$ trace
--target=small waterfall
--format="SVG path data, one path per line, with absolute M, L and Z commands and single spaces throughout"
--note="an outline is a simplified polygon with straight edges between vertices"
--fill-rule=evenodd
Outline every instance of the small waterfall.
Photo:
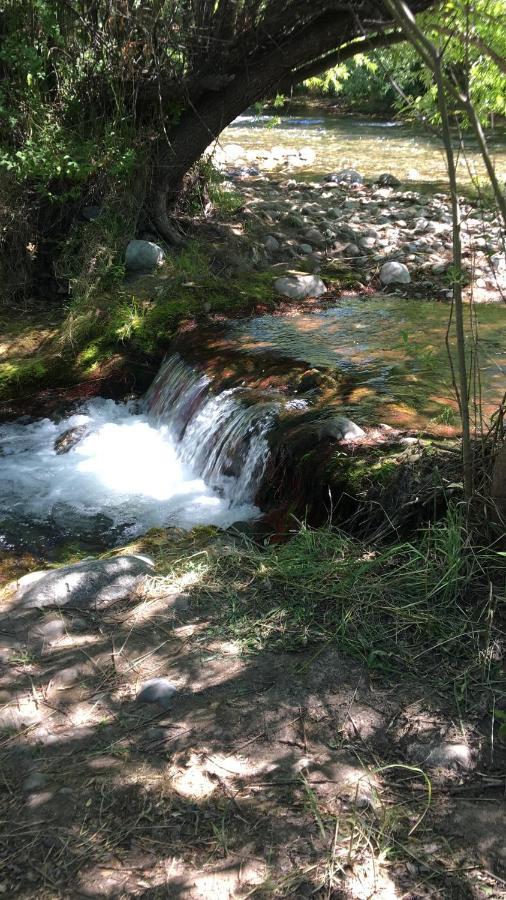
M 210 378 L 195 371 L 176 354 L 166 359 L 141 405 L 98 398 L 89 401 L 66 419 L 55 421 L 43 419 L 28 423 L 21 421 L 0 425 L 0 549 L 22 548 L 48 551 L 69 536 L 94 547 L 119 544 L 154 527 L 173 525 L 190 528 L 199 524 L 214 524 L 225 527 L 258 515 L 254 501 L 269 455 L 267 434 L 277 414 L 279 404 L 267 395 L 242 387 L 215 394 Z
M 198 374 L 176 354 L 165 359 L 145 398 L 149 418 L 159 426 L 166 425 L 171 430 L 180 458 L 210 486 L 235 504 L 251 502 L 254 498 L 269 456 L 267 433 L 272 426 L 279 410 L 279 403 L 249 388 L 236 388 L 213 394 L 211 381 L 206 375 Z

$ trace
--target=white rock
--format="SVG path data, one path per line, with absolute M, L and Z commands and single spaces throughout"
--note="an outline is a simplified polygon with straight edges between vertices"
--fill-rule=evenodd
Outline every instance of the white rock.
M 395 261 L 385 262 L 381 268 L 380 273 L 380 279 L 383 285 L 387 285 L 394 283 L 407 284 L 411 282 L 411 278 L 407 266 L 401 263 Z
M 323 281 L 317 276 L 309 274 L 296 273 L 285 276 L 276 279 L 273 286 L 276 293 L 294 300 L 301 300 L 310 297 L 318 297 L 326 293 L 326 287 Z

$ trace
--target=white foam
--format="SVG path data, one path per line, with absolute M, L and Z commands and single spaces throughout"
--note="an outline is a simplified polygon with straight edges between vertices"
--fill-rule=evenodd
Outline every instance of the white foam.
M 147 415 L 136 412 L 132 404 L 117 403 L 111 400 L 95 399 L 77 414 L 59 423 L 45 419 L 29 424 L 16 423 L 0 426 L 0 506 L 3 513 L 33 521 L 46 522 L 65 509 L 67 521 L 72 514 L 89 517 L 99 514 L 107 516 L 114 526 L 124 527 L 127 534 L 140 534 L 155 526 L 170 525 L 189 527 L 198 524 L 215 524 L 225 527 L 238 520 L 254 517 L 258 512 L 251 502 L 234 501 L 207 485 L 180 456 L 175 439 L 168 425 L 151 422 Z M 69 452 L 58 455 L 54 448 L 55 440 L 68 429 L 85 424 L 90 431 Z

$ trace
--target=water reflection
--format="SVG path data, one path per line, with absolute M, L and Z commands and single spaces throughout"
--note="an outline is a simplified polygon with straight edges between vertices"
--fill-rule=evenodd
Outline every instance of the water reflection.
M 452 385 L 452 371 L 445 344 L 449 307 L 443 304 L 380 297 L 365 300 L 358 298 L 343 299 L 338 306 L 323 311 L 286 317 L 265 316 L 229 324 L 229 338 L 247 353 L 272 352 L 279 355 L 304 361 L 309 365 L 337 368 L 343 375 L 341 398 L 344 408 L 363 425 L 365 421 L 384 422 L 405 427 L 419 427 L 437 430 L 437 425 L 448 426 L 455 425 L 457 408 Z M 493 414 L 506 388 L 506 312 L 503 306 L 482 306 L 479 310 L 479 336 L 478 347 L 482 396 L 485 416 Z M 469 361 L 475 351 L 470 341 L 468 349 Z M 450 331 L 450 342 L 454 347 L 453 327 Z

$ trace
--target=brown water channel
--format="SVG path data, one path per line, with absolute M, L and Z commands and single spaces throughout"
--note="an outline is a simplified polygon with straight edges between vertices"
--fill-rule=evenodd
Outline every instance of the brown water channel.
M 436 184 L 447 181 L 445 162 L 439 139 L 423 129 L 395 122 L 376 121 L 341 115 L 332 112 L 307 109 L 292 115 L 247 115 L 241 116 L 219 136 L 222 145 L 232 142 L 239 144 L 252 154 L 261 151 L 269 151 L 277 145 L 298 149 L 310 146 L 316 153 L 315 161 L 297 170 L 297 177 L 318 176 L 347 167 L 358 169 L 366 178 L 373 178 L 384 172 L 391 172 L 404 182 Z M 466 156 L 459 155 L 458 164 L 459 180 L 467 185 L 475 175 L 484 176 L 485 170 L 473 138 L 465 139 Z M 489 136 L 489 145 L 498 175 L 506 178 L 506 140 L 503 133 Z M 279 168 L 285 164 L 280 159 Z
M 265 316 L 230 322 L 225 335 L 230 347 L 246 356 L 258 355 L 303 361 L 309 366 L 331 368 L 342 374 L 337 395 L 343 411 L 361 425 L 385 423 L 393 426 L 439 432 L 458 427 L 457 407 L 452 386 L 452 374 L 445 341 L 450 306 L 441 303 L 413 301 L 382 296 L 368 299 L 342 298 L 336 306 L 322 311 L 285 316 Z M 468 348 L 468 361 L 477 360 L 484 418 L 488 421 L 500 402 L 506 389 L 506 308 L 502 305 L 487 305 L 477 309 L 479 337 L 475 348 L 470 338 Z M 450 341 L 454 347 L 454 329 L 450 328 Z

